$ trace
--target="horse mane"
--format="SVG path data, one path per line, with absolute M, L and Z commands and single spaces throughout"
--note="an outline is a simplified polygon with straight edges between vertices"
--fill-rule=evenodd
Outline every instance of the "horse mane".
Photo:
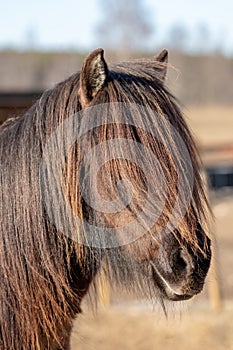
M 1 325 L 0 342 L 9 344 L 7 337 L 12 337 L 6 328 L 17 329 L 16 340 L 11 349 L 17 344 L 22 344 L 21 349 L 40 349 L 40 335 L 44 333 L 49 340 L 54 339 L 59 343 L 58 329 L 62 330 L 64 322 L 70 323 L 70 316 L 79 311 L 79 302 L 85 289 L 85 282 L 75 294 L 75 283 L 89 272 L 98 268 L 100 257 L 105 256 L 107 260 L 119 262 L 122 253 L 120 249 L 99 249 L 77 243 L 77 240 L 65 236 L 54 227 L 47 217 L 41 195 L 39 171 L 43 150 L 53 130 L 71 115 L 81 112 L 82 105 L 78 91 L 80 87 L 80 71 L 49 90 L 45 91 L 40 99 L 21 117 L 8 121 L 0 127 L 0 154 L 1 162 L 0 179 L 1 197 L 0 224 L 0 276 L 1 284 L 0 297 L 0 321 Z M 162 65 L 154 60 L 138 60 L 110 65 L 108 83 L 98 92 L 90 103 L 89 107 L 111 103 L 132 103 L 150 108 L 159 114 L 161 124 L 166 132 L 166 122 L 170 123 L 182 137 L 191 159 L 194 175 L 192 197 L 189 208 L 184 219 L 179 223 L 179 232 L 181 237 L 195 248 L 197 244 L 194 233 L 197 222 L 204 227 L 206 220 L 205 210 L 207 203 L 200 173 L 200 161 L 196 147 L 176 100 L 163 84 L 160 75 Z M 103 116 L 103 125 L 88 135 L 90 146 L 120 134 L 143 144 L 149 145 L 159 156 L 170 185 L 171 192 L 176 190 L 176 176 L 171 176 L 172 164 L 162 146 L 141 130 L 133 129 L 129 126 L 112 126 L 106 131 L 108 116 L 106 112 Z M 148 283 L 142 272 L 138 277 L 139 269 L 135 262 L 135 273 L 129 272 L 124 264 L 124 256 L 120 267 L 114 272 L 107 261 L 106 267 L 109 277 L 121 284 L 130 279 L 134 281 L 135 289 L 145 289 L 143 282 Z M 119 174 L 119 159 L 111 162 L 102 176 L 103 183 L 108 184 L 110 193 L 115 195 L 111 178 L 116 179 Z M 74 174 L 69 169 L 77 162 L 79 145 L 77 143 L 67 159 L 67 169 L 64 169 L 64 184 L 71 183 L 77 186 L 73 179 Z M 78 214 L 91 220 L 93 215 L 83 204 L 80 198 L 72 197 L 73 189 L 66 185 L 67 197 L 77 205 Z M 137 180 L 143 176 L 129 161 L 124 167 L 127 178 L 131 178 L 135 186 L 141 186 Z M 149 114 L 147 120 L 138 114 L 134 118 L 141 118 L 141 123 L 147 127 L 154 121 Z M 172 143 L 172 135 L 168 134 L 165 141 L 175 147 Z M 168 197 L 167 210 L 174 204 Z M 142 202 L 135 202 L 135 208 Z

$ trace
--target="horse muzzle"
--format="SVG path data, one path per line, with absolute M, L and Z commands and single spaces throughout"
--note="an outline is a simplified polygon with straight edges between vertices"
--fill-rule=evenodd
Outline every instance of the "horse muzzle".
M 209 269 L 211 258 L 211 241 L 207 236 L 203 237 L 201 233 L 197 231 L 197 235 L 199 247 L 195 252 L 185 244 L 182 248 L 174 236 L 162 244 L 158 251 L 158 258 L 156 261 L 150 260 L 150 264 L 152 269 L 153 279 L 156 286 L 164 298 L 174 301 L 186 300 L 201 292 L 203 288 L 206 276 Z

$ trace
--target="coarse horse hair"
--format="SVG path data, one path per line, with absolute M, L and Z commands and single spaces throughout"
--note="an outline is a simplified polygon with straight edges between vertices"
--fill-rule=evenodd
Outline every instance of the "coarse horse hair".
M 0 175 L 1 197 L 0 224 L 0 348 L 6 350 L 69 349 L 69 341 L 73 320 L 80 311 L 80 303 L 104 261 L 104 267 L 111 282 L 153 298 L 164 298 L 166 286 L 156 268 L 158 255 L 172 254 L 174 246 L 186 250 L 195 262 L 191 264 L 183 255 L 176 258 L 177 267 L 173 272 L 178 280 L 183 278 L 187 286 L 180 299 L 185 299 L 201 291 L 209 266 L 210 256 L 210 245 L 206 230 L 206 215 L 208 207 L 201 175 L 201 165 L 195 144 L 176 101 L 164 84 L 167 66 L 167 50 L 162 51 L 157 58 L 136 60 L 107 66 L 100 48 L 90 54 L 85 61 L 82 70 L 44 93 L 40 99 L 22 116 L 5 122 L 0 128 L 0 154 L 1 164 Z M 102 236 L 94 228 L 101 227 L 106 230 L 123 226 L 132 222 L 143 209 L 151 183 L 158 200 L 150 202 L 144 221 L 144 233 L 124 242 L 120 232 L 113 243 L 105 234 L 105 241 L 98 243 Z M 106 212 L 93 206 L 84 198 L 95 187 L 108 204 L 113 200 L 123 204 L 121 210 Z M 98 159 L 97 145 L 104 146 L 105 164 L 98 169 L 97 182 L 95 186 L 89 179 L 91 172 L 90 164 L 83 163 L 84 155 L 93 149 L 92 159 Z M 92 118 L 99 118 L 101 122 L 88 129 L 70 146 L 64 123 L 72 116 L 73 129 L 78 133 L 83 126 L 86 114 Z M 191 194 L 184 213 L 175 227 L 169 222 L 179 191 L 184 197 L 187 187 Z M 139 146 L 137 157 L 143 157 L 148 174 L 144 173 L 135 159 L 132 143 L 144 145 L 149 152 L 147 158 Z M 184 154 L 175 139 L 174 133 L 180 137 L 190 159 L 193 180 L 191 185 Z M 151 160 L 151 152 L 159 160 L 161 172 L 153 176 L 154 164 Z M 154 209 L 160 212 L 154 226 L 147 224 L 147 218 L 151 216 Z M 119 141 L 117 158 L 113 150 L 114 139 L 128 140 L 128 148 Z M 196 266 L 188 273 L 180 272 L 181 264 Z M 53 165 L 58 161 L 63 156 L 61 171 L 58 176 Z M 58 188 L 63 192 L 63 199 L 71 209 L 69 213 L 61 203 Z M 122 180 L 130 182 L 132 192 L 129 203 L 126 185 Z M 76 227 L 74 217 L 90 224 Z M 178 189 L 180 173 L 185 184 L 182 190 Z M 160 190 L 161 183 L 160 175 L 164 180 L 168 189 Z M 46 153 L 51 138 L 55 141 Z M 54 130 L 60 130 L 54 139 Z M 157 136 L 153 135 L 152 128 L 156 130 Z M 169 224 L 169 233 L 164 233 Z M 127 157 L 123 154 L 126 147 Z M 81 168 L 81 177 L 77 175 Z

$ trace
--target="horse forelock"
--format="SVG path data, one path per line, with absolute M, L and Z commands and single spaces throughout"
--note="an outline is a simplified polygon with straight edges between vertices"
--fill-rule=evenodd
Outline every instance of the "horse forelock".
M 83 290 L 86 286 L 85 274 L 89 274 L 92 280 L 93 274 L 88 270 L 96 269 L 101 255 L 105 255 L 109 261 L 105 266 L 111 278 L 117 279 L 118 283 L 129 280 L 134 281 L 135 287 L 143 289 L 146 282 L 144 267 L 140 268 L 132 258 L 132 266 L 135 265 L 135 272 L 127 268 L 124 259 L 131 259 L 135 247 L 123 253 L 121 249 L 106 249 L 106 254 L 101 250 L 86 247 L 65 236 L 50 223 L 46 215 L 41 195 L 39 172 L 44 146 L 55 128 L 62 124 L 64 120 L 81 111 L 81 103 L 79 99 L 80 72 L 50 90 L 46 91 L 37 103 L 23 116 L 5 124 L 0 129 L 0 150 L 1 164 L 0 177 L 2 204 L 0 218 L 0 260 L 1 300 L 2 304 L 0 318 L 1 325 L 0 340 L 9 345 L 11 336 L 6 328 L 16 329 L 15 342 L 10 349 L 20 343 L 23 349 L 40 349 L 40 333 L 45 334 L 47 338 L 58 344 L 64 321 L 69 324 L 70 318 L 79 309 L 79 301 L 70 286 L 76 282 L 77 275 L 83 276 Z M 194 232 L 198 223 L 204 227 L 205 221 L 206 199 L 200 172 L 200 160 L 193 140 L 176 101 L 163 85 L 158 74 L 160 66 L 151 61 L 139 60 L 110 66 L 109 78 L 106 86 L 94 96 L 89 107 L 113 103 L 135 104 L 156 112 L 160 117 L 159 122 L 163 127 L 164 132 L 160 134 L 162 141 L 158 143 L 148 132 L 143 131 L 141 127 L 123 126 L 124 117 L 120 123 L 107 129 L 108 119 L 108 110 L 103 108 L 103 124 L 89 132 L 88 141 L 93 145 L 119 137 L 131 139 L 149 147 L 159 158 L 170 185 L 171 193 L 176 194 L 177 179 L 174 172 L 175 166 L 163 145 L 172 142 L 172 134 L 166 134 L 168 122 L 174 127 L 182 138 L 191 158 L 194 178 L 191 202 L 184 218 L 179 224 L 178 230 L 181 237 L 195 249 L 197 244 Z M 132 213 L 137 211 L 144 199 L 143 192 L 147 190 L 142 173 L 133 163 L 113 158 L 101 175 L 102 184 L 108 187 L 110 195 L 116 196 L 115 183 L 124 176 L 132 182 L 138 191 L 142 190 L 142 197 L 136 197 L 131 209 Z M 69 200 L 75 204 L 79 217 L 95 220 L 95 214 L 85 207 L 73 187 L 65 184 Z M 72 171 L 73 157 L 81 157 L 82 153 L 77 142 L 67 159 L 68 169 L 66 167 L 64 178 L 73 181 L 73 186 L 77 186 Z M 148 112 L 146 117 L 138 113 L 129 113 L 135 125 L 139 122 L 147 131 L 153 120 L 153 113 Z M 161 225 L 165 225 L 174 204 L 172 194 L 167 199 L 164 215 L 161 219 Z M 113 217 L 108 213 L 105 224 Z M 108 148 L 109 158 L 111 158 L 111 148 Z M 126 220 L 126 216 L 122 215 L 121 220 Z M 77 271 L 72 270 L 75 264 Z M 50 190 L 45 187 L 44 191 Z

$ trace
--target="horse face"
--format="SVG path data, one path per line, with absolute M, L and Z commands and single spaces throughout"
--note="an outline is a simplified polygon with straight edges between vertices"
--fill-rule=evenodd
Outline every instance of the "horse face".
M 87 189 L 87 193 L 97 189 L 99 193 L 92 198 L 103 198 L 104 207 L 101 200 L 95 201 L 95 208 L 85 203 L 77 207 L 82 209 L 85 220 L 103 229 L 104 237 L 102 248 L 110 248 L 106 252 L 117 277 L 123 272 L 124 278 L 129 278 L 128 271 L 134 277 L 139 273 L 145 279 L 136 277 L 141 289 L 146 278 L 158 289 L 163 296 L 171 300 L 187 299 L 201 291 L 210 263 L 211 254 L 210 241 L 199 223 L 205 221 L 204 215 L 206 203 L 195 144 L 180 111 L 173 98 L 163 86 L 166 73 L 167 51 L 157 58 L 156 68 L 147 63 L 144 69 L 141 63 L 124 64 L 115 67 L 109 72 L 101 50 L 97 50 L 90 55 L 85 62 L 80 77 L 79 97 L 82 108 L 97 106 L 123 101 L 127 106 L 127 113 L 114 105 L 114 114 L 119 118 L 110 124 L 109 119 L 110 109 L 100 114 L 102 124 L 93 131 L 88 138 L 86 144 L 92 140 L 92 146 L 101 145 L 106 147 L 103 153 L 105 162 L 98 169 L 97 181 L 94 187 L 90 180 L 82 187 Z M 99 154 L 93 152 L 92 157 L 99 162 Z M 83 173 L 91 173 L 89 166 L 84 169 Z M 113 152 L 116 139 L 118 153 Z M 167 224 L 172 220 L 172 228 L 168 228 Z M 114 231 L 114 240 L 108 239 Z M 96 236 L 102 238 L 99 229 Z M 134 108 L 128 108 L 133 101 Z M 125 147 L 125 140 L 129 141 Z M 142 110 L 142 106 L 148 108 Z

